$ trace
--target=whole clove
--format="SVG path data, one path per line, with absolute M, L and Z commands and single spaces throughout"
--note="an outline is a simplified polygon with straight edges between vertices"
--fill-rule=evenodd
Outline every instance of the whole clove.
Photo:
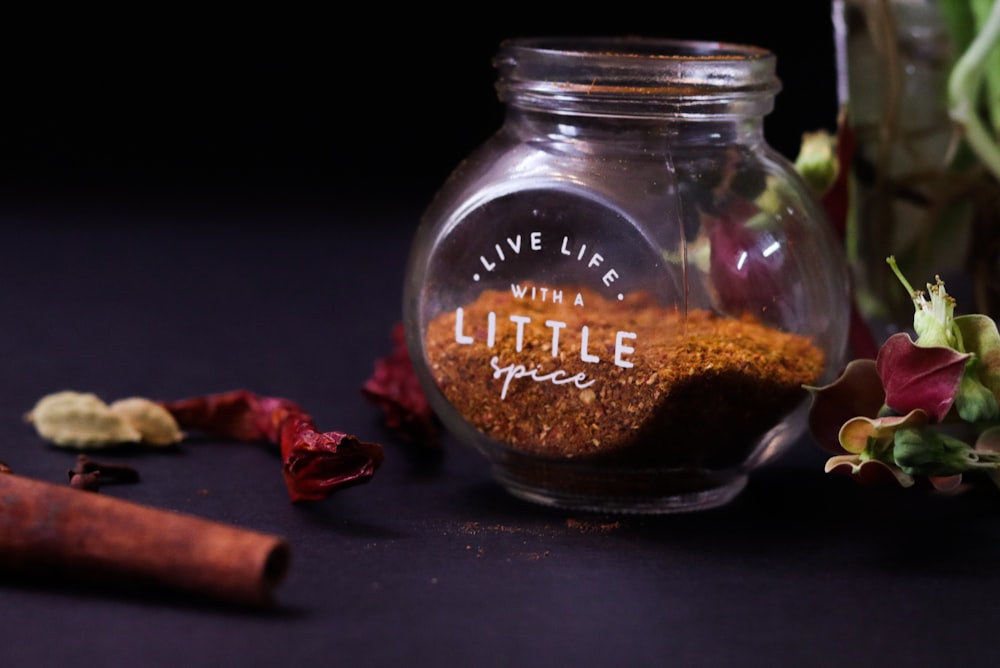
M 97 461 L 90 458 L 86 455 L 79 454 L 74 468 L 68 470 L 69 483 L 71 487 L 83 490 L 97 492 L 103 483 L 134 483 L 139 482 L 139 474 L 137 470 L 130 466 Z
M 78 474 L 98 473 L 103 482 L 136 483 L 140 481 L 139 472 L 133 467 L 126 465 L 94 460 L 83 454 L 77 456 L 76 466 L 69 471 L 71 475 Z
M 98 492 L 100 488 L 100 471 L 82 472 L 76 472 L 70 469 L 69 474 L 69 483 L 72 488 L 85 491 Z

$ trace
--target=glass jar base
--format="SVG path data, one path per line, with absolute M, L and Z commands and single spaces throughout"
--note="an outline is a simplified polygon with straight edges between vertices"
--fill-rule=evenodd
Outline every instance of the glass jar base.
M 527 468 L 522 464 L 514 468 L 499 464 L 494 466 L 494 477 L 515 497 L 541 505 L 566 509 L 596 512 L 631 514 L 668 514 L 706 510 L 724 505 L 734 499 L 746 486 L 748 476 L 745 472 L 721 473 L 672 469 L 652 471 L 608 470 L 589 467 L 581 471 L 570 465 L 562 466 L 547 464 Z

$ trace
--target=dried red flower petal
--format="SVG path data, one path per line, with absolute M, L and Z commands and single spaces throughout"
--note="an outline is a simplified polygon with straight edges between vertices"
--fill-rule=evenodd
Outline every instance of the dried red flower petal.
M 844 474 L 851 476 L 858 482 L 864 485 L 878 486 L 888 483 L 898 484 L 904 487 L 909 487 L 915 484 L 913 477 L 902 471 L 897 467 L 875 460 L 862 461 L 857 455 L 842 455 L 829 458 L 825 466 L 825 471 L 829 473 Z
M 883 345 L 876 360 L 876 367 L 885 389 L 885 403 L 897 413 L 905 414 L 918 409 L 928 414 L 934 422 L 942 422 L 954 403 L 969 355 L 941 346 L 920 346 L 913 342 L 907 334 L 900 333 L 890 337 Z
M 821 447 L 834 454 L 843 454 L 847 451 L 841 446 L 839 434 L 844 424 L 856 416 L 876 417 L 884 402 L 885 394 L 873 360 L 863 359 L 850 362 L 843 373 L 835 382 L 822 387 L 808 388 L 812 394 L 813 400 L 808 419 L 811 433 Z
M 383 460 L 382 446 L 363 442 L 353 436 L 338 432 L 318 432 L 311 417 L 295 403 L 283 398 L 260 396 L 246 391 L 239 390 L 163 403 L 182 429 L 198 430 L 218 437 L 247 441 L 264 441 L 280 446 L 283 459 L 283 473 L 292 502 L 323 499 L 336 489 L 367 482 Z
M 962 486 L 963 478 L 962 474 L 958 474 L 947 476 L 928 476 L 928 481 L 934 489 L 940 492 L 952 493 L 961 490 Z
M 402 323 L 396 323 L 392 331 L 393 348 L 388 355 L 376 360 L 374 373 L 362 386 L 362 394 L 371 402 L 382 409 L 386 425 L 405 441 L 425 446 L 435 447 L 439 444 L 440 426 L 418 381 L 405 342 L 405 333 Z

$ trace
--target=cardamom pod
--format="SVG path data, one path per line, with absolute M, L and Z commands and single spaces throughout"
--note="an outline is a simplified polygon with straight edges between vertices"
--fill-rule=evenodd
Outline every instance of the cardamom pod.
M 130 397 L 112 402 L 109 407 L 111 413 L 119 416 L 140 433 L 142 443 L 160 446 L 170 445 L 180 442 L 184 436 L 173 416 L 162 406 L 148 399 L 140 397 Z
M 33 424 L 40 436 L 56 445 L 85 448 L 98 448 L 123 443 L 142 441 L 141 433 L 122 416 L 112 413 L 108 405 L 94 394 L 71 391 L 63 391 L 43 396 L 25 418 Z

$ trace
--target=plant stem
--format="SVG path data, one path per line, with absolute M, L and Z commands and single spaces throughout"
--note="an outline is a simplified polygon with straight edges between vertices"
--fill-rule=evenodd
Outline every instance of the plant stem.
M 995 48 L 995 42 L 986 56 L 982 67 L 985 84 L 985 109 L 994 137 L 1000 132 L 1000 50 Z M 971 0 L 971 8 L 974 19 L 974 28 L 977 33 L 983 28 L 995 6 L 995 0 Z
M 949 78 L 948 86 L 949 100 L 949 114 L 953 120 L 964 127 L 966 140 L 972 150 L 996 178 L 1000 179 L 1000 150 L 995 139 L 983 123 L 975 106 L 986 71 L 986 65 L 992 51 L 1000 39 L 1000 2 L 995 2 L 982 27 L 969 46 L 956 63 Z
M 898 266 L 894 256 L 889 256 L 886 261 L 889 265 L 896 276 L 903 285 L 912 299 L 916 300 L 917 290 L 916 292 L 903 275 Z

